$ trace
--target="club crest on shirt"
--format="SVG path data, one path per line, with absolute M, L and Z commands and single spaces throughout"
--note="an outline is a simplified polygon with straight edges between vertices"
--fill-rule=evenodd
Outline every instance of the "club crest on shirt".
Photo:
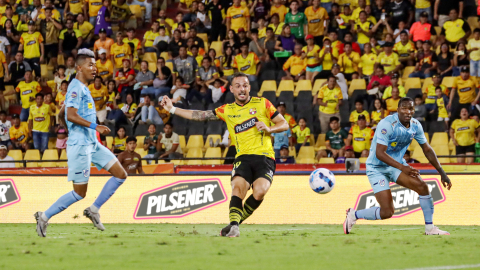
M 256 108 L 252 108 L 249 110 L 249 114 L 253 115 L 256 114 Z
M 381 132 L 381 133 L 385 135 L 387 132 L 387 130 L 386 129 L 382 129 Z
M 76 98 L 77 97 L 77 93 L 76 92 L 72 92 L 71 96 L 72 98 Z

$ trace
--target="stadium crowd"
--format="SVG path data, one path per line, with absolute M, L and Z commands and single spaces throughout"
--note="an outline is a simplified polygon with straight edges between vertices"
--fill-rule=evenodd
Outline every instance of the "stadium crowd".
M 35 149 L 52 159 L 64 156 L 68 132 L 58 121 L 58 113 L 64 102 L 69 82 L 75 77 L 75 57 L 79 48 L 90 48 L 95 52 L 98 75 L 88 86 L 95 101 L 98 123 L 111 126 L 113 136 L 101 137 L 101 141 L 117 154 L 139 152 L 138 157 L 178 159 L 184 157 L 233 157 L 236 151 L 223 123 L 189 122 L 172 115 L 159 104 L 164 95 L 170 96 L 176 106 L 194 109 L 213 109 L 225 103 L 235 102 L 233 95 L 228 89 L 231 78 L 236 71 L 246 73 L 251 83 L 251 95 L 268 98 L 288 122 L 292 129 L 272 136 L 277 163 L 342 163 L 347 158 L 359 158 L 365 162 L 377 123 L 383 118 L 396 112 L 399 98 L 409 96 L 415 100 L 415 118 L 421 122 L 426 133 L 432 135 L 432 144 L 441 155 L 458 155 L 452 162 L 474 162 L 474 158 L 464 158 L 480 150 L 478 83 L 476 77 L 480 76 L 480 34 L 476 14 L 470 14 L 463 0 L 392 0 L 311 0 L 307 1 L 257 0 L 217 0 L 205 1 L 181 0 L 178 5 L 154 0 L 20 0 L 16 2 L 0 0 L 0 143 L 1 161 L 5 158 L 4 151 Z M 425 162 L 425 157 L 412 145 L 413 155 L 406 153 L 406 160 Z M 187 164 L 211 164 L 188 160 Z

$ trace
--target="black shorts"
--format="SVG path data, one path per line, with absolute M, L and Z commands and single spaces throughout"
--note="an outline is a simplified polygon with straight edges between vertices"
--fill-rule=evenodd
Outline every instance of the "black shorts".
M 470 153 L 475 153 L 475 144 L 471 144 L 473 145 L 465 146 L 456 146 L 456 153 L 457 155 L 462 154 Z
M 48 56 L 52 58 L 56 58 L 58 54 L 58 43 L 53 43 L 55 44 L 44 45 L 44 49 L 46 56 Z
M 355 158 L 360 158 L 362 154 L 362 152 L 354 152 Z
M 276 167 L 275 160 L 265 156 L 261 155 L 241 155 L 235 159 L 233 168 L 232 173 L 232 181 L 235 176 L 241 176 L 252 186 L 253 182 L 259 178 L 264 178 L 272 182 Z
M 0 77 L 0 91 L 3 91 L 1 92 L 5 91 L 5 88 L 4 77 Z

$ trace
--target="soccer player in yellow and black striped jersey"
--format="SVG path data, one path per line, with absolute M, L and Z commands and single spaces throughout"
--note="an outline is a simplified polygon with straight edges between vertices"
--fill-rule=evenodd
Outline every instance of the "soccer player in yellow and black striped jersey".
M 221 120 L 226 122 L 232 141 L 235 145 L 237 152 L 232 173 L 232 195 L 229 214 L 230 224 L 221 230 L 221 236 L 236 237 L 240 236 L 239 225 L 259 207 L 272 182 L 275 169 L 274 153 L 270 137 L 272 133 L 283 132 L 289 128 L 288 123 L 283 117 L 267 99 L 258 97 L 249 97 L 250 85 L 247 74 L 235 73 L 229 90 L 235 95 L 235 103 L 226 104 L 214 110 L 202 111 L 181 109 L 173 107 L 171 100 L 164 95 L 161 105 L 171 113 L 187 119 L 199 121 L 212 120 Z M 251 187 L 254 193 L 243 204 L 243 200 Z

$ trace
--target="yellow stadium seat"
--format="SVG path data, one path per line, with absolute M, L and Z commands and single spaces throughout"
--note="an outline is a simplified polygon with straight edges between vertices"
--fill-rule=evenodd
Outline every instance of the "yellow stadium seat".
M 40 161 L 40 154 L 39 150 L 35 149 L 29 149 L 31 150 L 27 150 L 24 157 L 24 160 L 28 160 L 26 163 L 27 168 L 35 167 L 39 167 L 37 162 L 34 161 Z
M 66 151 L 67 150 L 63 149 L 60 156 L 59 160 L 65 160 L 69 159 L 67 157 Z M 61 162 L 57 162 L 57 167 L 67 167 L 68 165 L 66 161 L 59 161 Z
M 214 41 L 210 44 L 210 48 L 215 50 L 216 52 L 217 57 L 219 56 L 223 56 L 223 42 L 219 41 Z
M 186 147 L 186 140 L 184 135 L 179 135 L 179 144 L 182 150 L 183 148 L 183 151 Z
M 221 144 L 222 139 L 221 135 L 215 134 L 211 134 L 207 136 L 204 147 L 207 148 L 211 148 L 210 143 L 210 137 L 212 140 L 214 145 L 215 143 L 218 139 Z
M 319 134 L 317 138 L 317 140 L 315 146 L 315 151 L 317 151 L 321 149 L 321 147 L 325 147 L 325 134 Z
M 276 93 L 278 97 L 282 91 L 288 91 L 293 92 L 295 88 L 293 80 L 282 80 L 279 85 Z
M 289 155 L 295 157 L 296 157 L 296 151 L 295 146 L 289 146 Z
M 415 66 L 406 66 L 403 72 L 402 80 L 403 78 L 403 80 L 407 80 L 409 78 L 409 74 L 410 74 L 415 70 Z
M 205 154 L 205 158 L 220 158 L 222 153 L 220 147 L 211 147 L 209 148 L 208 148 Z M 203 160 L 203 164 L 206 165 L 218 165 L 222 164 L 222 161 L 224 160 Z
M 134 152 L 138 153 L 141 157 L 141 158 L 145 157 L 148 153 L 148 150 L 144 150 L 143 148 L 138 148 L 134 150 L 136 151 Z M 142 160 L 142 165 L 148 165 L 148 164 L 146 160 Z
M 365 164 L 368 158 L 366 157 L 360 157 L 359 159 L 360 163 Z
M 418 142 L 414 139 L 408 148 L 409 151 L 413 151 L 417 149 L 421 149 L 421 148 Z
M 269 91 L 277 91 L 277 87 L 276 82 L 275 80 L 266 80 L 264 81 L 263 82 L 260 91 L 260 92 Z
M 154 63 L 156 64 L 157 60 L 157 56 L 156 53 L 152 52 L 146 52 L 143 56 L 142 60 L 149 62 Z
M 187 154 L 186 158 L 203 158 L 203 153 L 202 148 L 194 147 L 195 148 L 190 148 Z M 194 160 L 187 160 L 185 161 L 185 165 L 202 165 L 202 160 L 200 159 L 196 159 Z M 194 136 L 193 134 L 192 136 Z M 190 139 L 189 140 L 190 142 Z
M 442 81 L 442 84 L 446 86 L 448 88 L 452 88 L 454 83 L 455 77 L 444 77 Z
M 448 146 L 449 141 L 448 134 L 445 132 L 435 132 L 432 137 L 430 144 L 433 147 L 437 146 L 444 145 Z
M 48 76 L 48 69 L 46 64 L 41 64 L 41 77 L 43 78 L 47 78 Z M 36 76 L 38 76 L 37 74 Z
M 142 19 L 143 15 L 142 13 L 141 6 L 139 5 L 129 5 L 130 10 L 133 15 L 135 15 L 136 18 L 141 19 Z
M 473 33 L 473 30 L 479 27 L 478 21 L 478 17 L 474 16 L 470 16 L 472 17 L 468 17 L 467 20 L 468 23 Z
M 450 152 L 447 144 L 443 144 L 445 145 L 437 145 L 433 146 L 433 148 L 437 156 L 446 156 L 450 155 Z M 441 164 L 450 163 L 450 158 L 438 158 L 438 159 Z M 433 141 L 433 136 L 432 139 Z
M 197 36 L 203 40 L 204 42 L 205 48 L 204 48 L 206 53 L 207 51 L 208 53 L 208 35 L 205 33 L 197 33 Z
M 173 62 L 167 62 L 166 61 L 165 66 L 169 68 L 172 73 L 174 69 L 173 66 Z
M 137 148 L 139 148 L 143 149 L 144 145 L 144 141 L 146 136 L 136 136 L 137 142 Z
M 312 90 L 312 94 L 313 96 L 317 95 L 318 91 L 323 85 L 323 84 L 327 82 L 327 79 L 317 79 L 317 81 L 316 79 Z
M 15 161 L 18 161 L 23 160 L 23 155 L 21 150 L 11 150 L 8 152 L 8 156 L 12 157 Z M 15 165 L 15 167 L 19 168 L 23 167 L 23 163 L 21 162 L 16 162 Z
M 443 29 L 439 26 L 435 26 L 434 29 L 435 27 L 435 31 L 437 34 L 437 36 L 439 36 L 442 30 Z
M 300 149 L 296 159 L 297 163 L 315 163 L 315 154 L 314 147 L 312 146 L 304 146 L 300 148 Z
M 56 137 L 50 137 L 48 143 L 48 149 L 56 149 Z
M 162 52 L 160 55 L 160 57 L 164 58 L 165 61 L 170 60 L 170 56 L 168 52 Z
M 156 63 L 148 62 L 148 69 L 153 73 L 155 73 L 157 69 L 157 65 Z
M 294 97 L 297 97 L 300 91 L 312 91 L 312 85 L 310 80 L 301 80 L 297 82 L 294 93 Z
M 418 160 L 421 163 L 429 163 L 427 158 L 425 156 L 422 149 L 419 147 L 417 148 L 416 148 L 411 156 L 411 158 Z
M 194 148 L 203 148 L 204 146 L 203 136 L 201 135 L 191 135 L 188 140 L 187 144 L 185 148 L 185 152 L 189 151 L 189 149 Z
M 108 145 L 106 145 L 108 149 L 111 149 L 112 147 L 113 141 L 113 137 L 111 136 L 106 136 L 106 144 Z
M 320 158 L 319 163 L 322 164 L 335 164 L 335 162 L 334 158 Z
M 58 54 L 57 57 L 57 64 L 60 65 L 65 65 L 65 62 L 63 54 Z
M 354 92 L 352 91 L 359 90 L 366 90 L 366 83 L 364 79 L 353 79 L 351 83 L 349 88 L 348 91 L 349 96 Z
M 46 149 L 43 154 L 42 160 L 58 160 L 58 153 L 56 149 Z M 57 166 L 57 162 L 47 161 L 49 162 L 42 162 L 40 163 L 41 167 L 55 167 Z
M 407 78 L 404 86 L 407 93 L 408 93 L 409 89 L 419 89 L 423 86 L 421 86 L 421 82 L 420 78 Z
M 433 84 L 433 81 L 431 77 L 429 77 L 425 79 L 422 86 L 422 92 L 426 91 L 426 90 L 428 87 L 429 86 Z

